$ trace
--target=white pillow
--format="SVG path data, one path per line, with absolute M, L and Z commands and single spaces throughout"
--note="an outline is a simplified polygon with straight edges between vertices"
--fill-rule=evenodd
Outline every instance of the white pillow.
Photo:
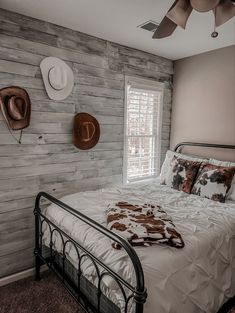
M 204 158 L 199 158 L 195 156 L 188 155 L 179 153 L 169 150 L 168 150 L 166 154 L 166 156 L 161 168 L 160 177 L 160 183 L 162 184 L 166 183 L 165 182 L 166 175 L 170 166 L 170 164 L 174 156 L 186 160 L 198 162 L 208 162 L 208 159 Z
M 229 167 L 233 167 L 235 166 L 235 162 L 230 162 L 222 161 L 210 158 L 209 160 L 209 164 L 217 165 L 220 166 Z M 235 201 L 235 176 L 234 176 L 231 186 L 226 196 L 227 201 L 228 200 L 232 200 Z

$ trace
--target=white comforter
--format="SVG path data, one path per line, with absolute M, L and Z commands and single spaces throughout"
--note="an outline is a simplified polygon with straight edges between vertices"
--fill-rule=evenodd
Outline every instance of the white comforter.
M 196 196 L 176 191 L 165 186 L 160 186 L 157 180 L 150 184 L 140 184 L 132 186 L 78 193 L 63 197 L 62 201 L 100 223 L 106 226 L 106 219 L 105 210 L 108 204 L 114 201 L 126 201 L 153 202 L 159 204 L 172 218 L 185 243 L 185 248 L 179 249 L 162 245 L 156 245 L 149 247 L 138 247 L 136 250 L 143 266 L 148 296 L 144 313 L 216 313 L 223 303 L 229 298 L 235 295 L 235 202 L 222 204 Z M 101 260 L 130 282 L 134 283 L 133 269 L 126 255 L 123 250 L 112 249 L 110 240 L 55 205 L 50 205 L 43 213 L 57 224 L 76 240 L 84 245 Z M 105 293 L 116 303 L 122 306 L 121 296 L 115 283 L 110 279 L 105 278 L 104 284 Z M 94 270 L 90 262 L 86 261 L 83 265 L 83 273 L 91 280 L 96 283 Z M 68 247 L 67 254 L 72 263 L 77 267 L 77 257 L 74 249 Z M 61 251 L 61 244 L 58 237 L 55 241 L 56 249 Z M 48 244 L 49 236 L 47 231 L 45 231 L 46 244 Z

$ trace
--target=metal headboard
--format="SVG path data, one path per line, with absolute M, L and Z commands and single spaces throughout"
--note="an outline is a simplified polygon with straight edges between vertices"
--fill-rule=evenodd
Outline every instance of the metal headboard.
M 182 147 L 185 146 L 192 146 L 207 147 L 212 148 L 229 149 L 235 149 L 235 145 L 219 144 L 204 143 L 192 142 L 181 142 L 176 145 L 174 149 L 175 152 L 180 151 L 181 151 Z

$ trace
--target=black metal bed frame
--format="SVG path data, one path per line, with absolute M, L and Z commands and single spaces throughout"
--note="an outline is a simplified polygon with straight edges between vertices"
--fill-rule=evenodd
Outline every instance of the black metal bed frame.
M 131 299 L 133 298 L 135 305 L 135 313 L 143 313 L 143 307 L 147 297 L 147 293 L 145 287 L 143 270 L 139 259 L 134 249 L 127 241 L 83 214 L 77 211 L 50 195 L 44 192 L 40 192 L 36 198 L 34 213 L 35 217 L 35 247 L 34 251 L 35 259 L 35 279 L 40 281 L 40 268 L 42 264 L 47 264 L 48 267 L 55 272 L 70 293 L 85 311 L 85 312 L 101 313 L 100 301 L 102 293 L 101 290 L 101 285 L 102 281 L 105 276 L 110 276 L 115 280 L 121 291 L 125 304 L 125 308 L 124 312 L 128 313 L 128 306 Z M 55 204 L 72 215 L 103 234 L 120 245 L 127 253 L 132 263 L 134 269 L 135 275 L 136 286 L 133 286 L 116 273 L 110 268 L 102 262 L 87 249 L 77 242 L 51 221 L 41 212 L 40 203 L 41 198 L 44 198 Z M 96 306 L 90 303 L 85 295 L 81 292 L 80 285 L 80 281 L 82 276 L 81 263 L 85 257 L 89 258 L 93 264 L 98 278 L 97 299 Z M 76 251 L 78 259 L 77 278 L 77 284 L 76 286 L 66 274 L 65 269 L 66 251 L 66 247 L 69 243 L 72 244 Z M 62 261 L 63 259 L 62 270 L 55 261 L 55 256 L 53 248 L 53 235 L 56 231 L 58 233 L 61 239 L 63 246 Z M 42 252 L 43 223 L 46 223 L 50 231 L 50 243 L 49 256 L 45 257 Z M 126 288 L 130 294 L 127 296 Z M 100 267 L 104 270 L 101 272 Z
M 182 142 L 180 143 L 179 143 L 175 146 L 174 151 L 176 152 L 181 150 L 183 146 L 189 146 L 206 147 L 210 148 L 227 149 L 235 149 L 235 145 L 223 144 L 214 144 L 208 143 L 192 142 Z
M 133 247 L 124 239 L 96 222 L 90 218 L 67 205 L 50 195 L 44 192 L 40 192 L 36 198 L 34 211 L 35 219 L 35 247 L 34 251 L 35 259 L 35 279 L 40 281 L 40 268 L 42 264 L 46 264 L 52 271 L 54 271 L 66 288 L 79 304 L 85 312 L 100 313 L 112 313 L 106 312 L 101 308 L 101 299 L 102 295 L 101 286 L 103 278 L 108 275 L 114 279 L 119 287 L 123 296 L 125 303 L 124 313 L 128 313 L 128 308 L 130 300 L 134 300 L 135 304 L 134 313 L 144 313 L 144 304 L 147 298 L 147 292 L 145 286 L 143 269 L 139 259 Z M 116 242 L 125 250 L 131 261 L 135 272 L 135 286 L 132 285 L 102 262 L 80 243 L 76 241 L 67 234 L 54 223 L 47 218 L 42 212 L 39 201 L 43 198 L 56 205 L 101 233 L 112 240 Z M 90 302 L 86 295 L 82 291 L 80 282 L 83 276 L 81 268 L 81 262 L 85 257 L 89 258 L 93 264 L 97 275 L 98 281 L 96 292 L 96 304 Z M 66 255 L 66 248 L 69 243 L 75 248 L 78 258 L 78 262 L 76 272 L 76 285 L 67 274 L 65 270 L 65 265 L 67 260 Z M 235 145 L 212 144 L 206 143 L 183 142 L 176 145 L 174 151 L 178 151 L 184 146 L 193 146 L 217 148 L 228 149 L 235 149 Z M 62 261 L 62 267 L 56 262 L 55 253 L 53 246 L 53 234 L 59 233 L 63 246 L 63 252 L 59 254 Z M 44 256 L 42 251 L 43 247 L 42 239 L 43 235 L 43 226 L 44 222 L 48 226 L 50 233 L 49 255 Z

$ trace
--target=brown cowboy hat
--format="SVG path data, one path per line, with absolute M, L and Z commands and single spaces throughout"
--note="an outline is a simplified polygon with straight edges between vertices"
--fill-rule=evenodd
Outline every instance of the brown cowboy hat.
M 100 127 L 98 122 L 94 117 L 87 113 L 77 113 L 74 118 L 73 137 L 73 144 L 78 148 L 84 150 L 90 149 L 96 145 L 100 137 Z
M 0 90 L 0 106 L 2 114 L 6 121 L 9 128 L 13 130 L 21 130 L 29 126 L 30 122 L 31 110 L 31 104 L 29 96 L 27 92 L 23 89 L 19 87 L 11 86 L 13 87 L 7 87 Z

